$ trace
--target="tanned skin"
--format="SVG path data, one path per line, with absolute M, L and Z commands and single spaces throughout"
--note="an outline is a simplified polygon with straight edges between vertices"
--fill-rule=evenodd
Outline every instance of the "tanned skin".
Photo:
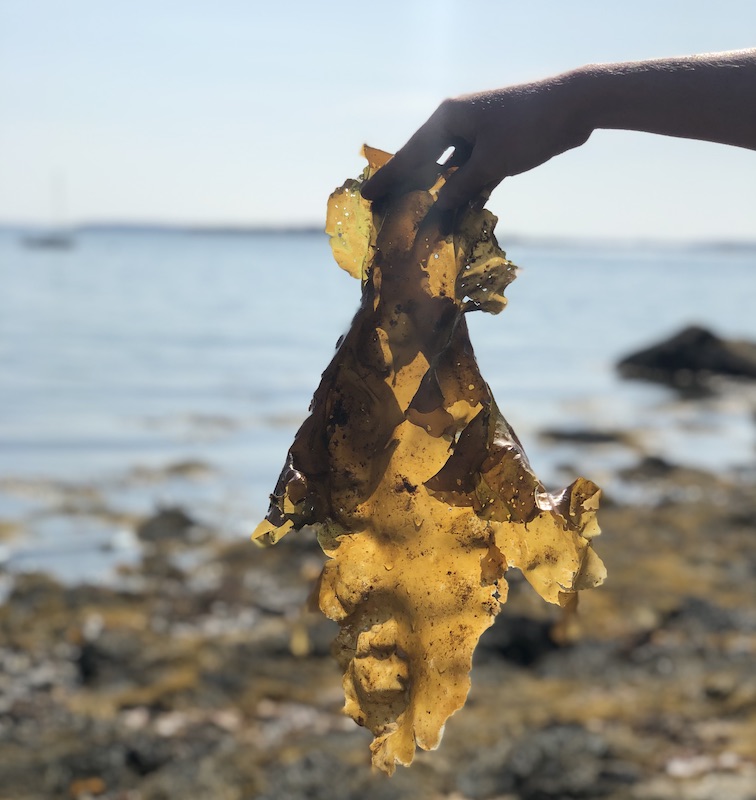
M 714 142 L 756 150 L 756 48 L 738 51 L 622 63 L 585 66 L 547 79 L 446 100 L 383 168 L 363 188 L 363 197 L 374 201 L 427 183 L 439 170 L 437 160 L 450 146 L 456 149 L 447 163 L 458 167 L 441 191 L 436 206 L 441 210 L 452 210 L 498 185 L 504 178 L 525 172 L 561 153 L 584 144 L 596 129 L 623 129 Z

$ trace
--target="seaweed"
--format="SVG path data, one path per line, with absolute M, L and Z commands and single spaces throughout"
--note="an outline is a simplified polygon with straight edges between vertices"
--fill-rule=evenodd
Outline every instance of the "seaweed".
M 548 493 L 532 470 L 518 438 L 500 412 L 476 362 L 465 319 L 466 312 L 478 309 L 497 314 L 507 305 L 504 290 L 517 274 L 494 238 L 495 217 L 479 203 L 457 213 L 450 223 L 433 206 L 443 175 L 431 187 L 404 192 L 375 209 L 360 194 L 361 185 L 390 155 L 365 147 L 368 166 L 359 179 L 349 180 L 329 197 L 327 228 L 337 264 L 362 281 L 361 305 L 314 394 L 309 415 L 297 433 L 271 499 L 269 512 L 252 536 L 259 544 L 273 544 L 290 531 L 313 525 L 328 559 L 316 587 L 320 610 L 341 626 L 333 651 L 344 673 L 345 712 L 373 733 L 373 764 L 391 775 L 397 763 L 410 765 L 417 745 L 426 750 L 438 747 L 446 720 L 465 703 L 474 647 L 507 598 L 506 570 L 517 567 L 545 601 L 573 608 L 579 590 L 601 584 L 606 570 L 592 547 L 600 489 L 581 477 L 557 495 Z

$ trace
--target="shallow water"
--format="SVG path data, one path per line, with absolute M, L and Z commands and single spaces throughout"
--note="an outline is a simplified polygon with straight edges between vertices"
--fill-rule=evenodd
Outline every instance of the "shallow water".
M 84 232 L 71 252 L 23 249 L 18 232 L 2 231 L 0 243 L 0 522 L 58 513 L 42 480 L 96 486 L 111 509 L 145 515 L 158 504 L 180 503 L 235 536 L 248 531 L 267 508 L 267 499 L 321 374 L 359 302 L 359 284 L 334 266 L 325 236 L 314 234 L 209 234 L 170 232 Z M 666 388 L 618 379 L 612 366 L 619 357 L 694 322 L 724 335 L 756 339 L 756 248 L 696 249 L 690 246 L 540 244 L 515 242 L 507 253 L 523 270 L 508 292 L 510 306 L 498 317 L 472 313 L 468 319 L 481 368 L 503 412 L 519 434 L 539 475 L 553 486 L 581 473 L 601 483 L 645 452 L 708 469 L 754 464 L 753 393 L 742 388 L 705 401 L 681 402 Z M 49 521 L 4 544 L 6 558 L 31 561 L 30 551 L 58 552 L 74 538 L 105 550 L 129 551 L 120 525 L 79 527 Z M 635 444 L 623 447 L 576 447 L 540 440 L 540 429 L 566 427 L 619 429 L 633 433 Z M 188 460 L 204 461 L 215 471 L 200 478 L 132 479 L 133 467 L 163 467 Z

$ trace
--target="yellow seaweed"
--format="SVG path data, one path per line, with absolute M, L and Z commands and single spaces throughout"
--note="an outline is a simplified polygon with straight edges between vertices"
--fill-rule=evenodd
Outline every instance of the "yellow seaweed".
M 516 273 L 492 234 L 497 219 L 488 211 L 470 209 L 454 218 L 450 234 L 432 204 L 439 185 L 397 196 L 378 214 L 360 197 L 361 184 L 389 155 L 366 148 L 369 165 L 360 179 L 347 181 L 329 200 L 327 228 L 338 265 L 363 281 L 361 306 L 315 392 L 310 415 L 297 433 L 272 497 L 269 512 L 252 537 L 270 545 L 291 530 L 314 525 L 328 559 L 318 585 L 319 608 L 341 627 L 333 649 L 344 674 L 345 712 L 373 733 L 372 763 L 391 775 L 397 763 L 410 765 L 417 745 L 428 750 L 438 746 L 446 720 L 465 703 L 474 648 L 507 597 L 506 569 L 516 566 L 545 601 L 571 606 L 578 590 L 601 584 L 606 570 L 591 546 L 600 489 L 582 477 L 556 496 L 547 493 L 530 468 L 520 442 L 499 411 L 475 361 L 463 312 L 478 308 L 497 314 L 507 302 L 502 293 Z

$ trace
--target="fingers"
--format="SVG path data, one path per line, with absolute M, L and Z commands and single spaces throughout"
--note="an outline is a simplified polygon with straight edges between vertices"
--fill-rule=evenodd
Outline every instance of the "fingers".
M 397 162 L 397 155 L 394 156 L 369 179 L 363 186 L 361 190 L 362 196 L 366 199 L 374 202 L 379 200 L 390 193 L 392 187 L 396 182 L 402 173 L 401 161 Z
M 457 169 L 449 177 L 440 192 L 437 204 L 439 211 L 451 211 L 489 191 L 498 184 L 504 176 L 504 172 L 495 174 L 487 157 L 482 156 L 484 148 L 474 145 L 463 136 L 452 134 L 452 130 L 459 132 L 459 125 L 454 122 L 456 106 L 450 101 L 446 101 L 397 153 L 394 157 L 362 186 L 362 197 L 373 202 L 378 202 L 389 196 L 420 188 L 427 188 L 433 184 L 440 173 L 453 167 Z M 441 166 L 436 162 L 449 146 L 454 147 L 453 155 Z
M 500 174 L 492 173 L 491 166 L 481 154 L 482 148 L 474 149 L 469 159 L 447 179 L 445 185 L 441 188 L 436 205 L 440 211 L 447 211 L 458 208 L 485 193 L 487 194 L 500 183 L 505 175 L 503 169 Z
M 377 201 L 392 193 L 426 185 L 430 177 L 431 181 L 441 172 L 436 162 L 450 143 L 448 138 L 432 116 L 394 156 L 391 160 L 366 182 L 362 188 L 362 195 L 366 200 Z
M 442 165 L 443 169 L 447 170 L 453 167 L 459 168 L 468 161 L 472 153 L 473 147 L 467 142 L 461 139 L 451 141 L 451 145 L 454 147 L 454 151 Z

